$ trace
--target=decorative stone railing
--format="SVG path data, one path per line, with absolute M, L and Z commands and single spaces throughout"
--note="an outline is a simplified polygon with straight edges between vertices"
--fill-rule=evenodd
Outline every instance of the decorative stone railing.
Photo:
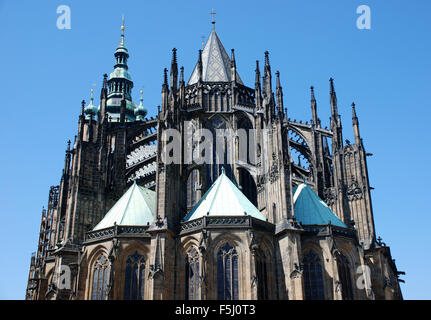
M 149 226 L 117 226 L 119 225 L 107 228 L 88 232 L 85 237 L 85 243 L 106 239 L 114 237 L 121 235 L 140 235 L 145 234 Z
M 275 227 L 274 225 L 268 222 L 257 219 L 250 216 L 228 216 L 210 217 L 206 216 L 201 218 L 181 223 L 181 234 L 190 233 L 197 231 L 197 230 L 209 228 L 215 229 L 220 228 L 230 228 L 257 229 L 271 231 L 273 232 Z

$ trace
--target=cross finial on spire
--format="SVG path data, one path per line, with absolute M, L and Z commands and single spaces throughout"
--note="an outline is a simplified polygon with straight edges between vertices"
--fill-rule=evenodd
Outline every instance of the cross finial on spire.
M 209 13 L 212 17 L 212 21 L 211 23 L 213 24 L 213 28 L 215 31 L 215 22 L 216 24 L 215 19 L 216 11 L 215 13 L 214 9 L 211 9 L 211 12 Z
M 123 13 L 122 18 L 122 23 L 121 27 L 122 33 L 124 36 L 125 26 L 125 17 Z

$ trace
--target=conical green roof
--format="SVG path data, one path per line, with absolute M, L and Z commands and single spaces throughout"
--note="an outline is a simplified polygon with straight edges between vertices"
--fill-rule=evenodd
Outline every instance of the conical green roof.
M 245 214 L 261 220 L 266 221 L 265 217 L 250 201 L 224 173 L 222 169 L 222 173 L 204 195 L 187 215 L 184 219 L 184 221 L 188 221 L 200 218 L 204 216 L 244 216 Z
M 294 213 L 297 221 L 301 222 L 304 225 L 326 225 L 330 223 L 336 226 L 347 228 L 347 227 L 318 196 L 307 184 L 303 183 L 294 188 L 293 191 Z
M 93 230 L 98 230 L 114 226 L 114 224 L 132 226 L 140 226 L 150 224 L 156 219 L 156 193 L 153 191 L 138 185 L 134 181 L 134 183 L 107 213 L 103 219 L 95 226 Z

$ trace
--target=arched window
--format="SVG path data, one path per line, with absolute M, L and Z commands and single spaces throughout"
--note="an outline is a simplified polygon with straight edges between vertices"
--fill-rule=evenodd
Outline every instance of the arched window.
M 124 290 L 124 300 L 144 300 L 145 278 L 145 260 L 143 256 L 139 255 L 137 251 L 134 254 L 129 256 L 126 261 L 125 279 Z
M 199 176 L 199 172 L 196 168 L 189 173 L 189 175 L 187 181 L 187 210 L 189 210 L 195 205 L 198 200 L 198 192 L 197 192 L 200 187 Z
M 239 287 L 238 280 L 238 255 L 236 249 L 227 242 L 224 246 L 219 249 L 217 256 L 217 280 L 218 296 L 218 300 L 238 300 Z
M 303 262 L 305 297 L 306 300 L 325 300 L 324 293 L 322 266 L 319 257 L 310 250 L 309 253 L 304 257 Z
M 342 295 L 343 300 L 353 300 L 353 292 L 352 287 L 351 276 L 348 259 L 342 254 L 339 254 L 337 258 L 337 262 L 339 277 L 341 283 Z
M 267 264 L 266 257 L 263 251 L 259 251 L 259 252 L 256 257 L 256 271 L 258 287 L 258 299 L 260 300 L 264 300 L 268 299 L 268 285 L 267 268 Z
M 195 248 L 192 248 L 188 253 L 186 257 L 186 290 L 185 294 L 186 296 L 186 300 L 199 300 L 199 254 Z
M 93 267 L 93 276 L 92 293 L 91 300 L 105 300 L 107 296 L 107 290 L 109 279 L 109 274 L 110 270 L 109 263 L 108 259 L 102 254 L 95 263 Z
M 276 205 L 277 204 L 273 203 L 273 224 L 276 224 L 278 220 L 277 214 L 277 210 Z

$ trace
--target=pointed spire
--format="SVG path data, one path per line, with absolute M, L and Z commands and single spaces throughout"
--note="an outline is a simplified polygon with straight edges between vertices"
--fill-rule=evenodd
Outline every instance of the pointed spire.
M 237 75 L 236 68 L 236 63 L 235 58 L 234 49 L 231 49 L 231 80 L 234 82 L 236 82 L 236 73 Z
M 163 85 L 168 86 L 167 73 L 168 69 L 166 68 L 164 68 L 164 80 Z
M 187 84 L 190 85 L 197 83 L 201 72 L 201 81 L 208 82 L 232 82 L 232 62 L 216 32 L 213 30 L 210 35 L 200 56 L 200 62 L 198 61 Z M 242 84 L 242 81 L 238 73 L 236 73 L 236 82 Z
M 260 87 L 260 73 L 259 60 L 256 60 L 255 78 L 255 85 L 257 85 L 257 83 Z
M 130 74 L 128 70 L 128 66 L 127 62 L 129 57 L 128 51 L 125 45 L 125 25 L 124 16 L 123 16 L 121 28 L 121 35 L 120 42 L 115 52 L 115 63 L 113 72 L 110 73 L 107 81 L 108 95 L 106 111 L 117 120 L 119 116 L 119 109 L 117 103 L 112 103 L 112 99 L 117 101 L 122 98 L 123 93 L 129 102 L 132 102 L 132 89 L 134 85 Z M 129 116 L 133 117 L 133 110 L 126 110 Z
M 320 127 L 320 119 L 318 118 L 317 111 L 317 102 L 315 98 L 314 87 L 312 86 L 310 87 L 311 95 L 311 103 L 310 103 L 312 114 L 312 125 L 317 126 L 315 127 Z
M 168 104 L 168 99 L 169 93 L 167 75 L 167 68 L 164 68 L 163 73 L 164 74 L 163 77 L 164 78 L 162 88 L 162 110 L 167 110 Z
M 184 86 L 184 68 L 183 65 L 180 69 L 180 86 Z
M 85 111 L 85 102 L 86 104 L 85 100 L 82 100 L 81 103 L 81 116 L 84 117 Z
M 120 42 L 117 50 L 118 52 L 118 49 L 125 49 L 127 52 L 127 49 L 125 45 L 124 36 L 125 38 L 124 30 L 125 32 L 125 18 L 123 13 L 122 17 L 121 34 Z
M 170 86 L 173 93 L 175 93 L 177 88 L 178 76 L 177 56 L 176 53 L 177 49 L 173 47 L 172 52 L 172 60 L 171 64 L 170 81 Z
M 260 61 L 256 60 L 255 81 L 255 96 L 257 110 L 262 108 L 262 97 L 261 90 L 260 71 L 259 62 Z
M 359 121 L 356 112 L 355 104 L 356 103 L 352 102 L 352 121 L 353 129 L 354 133 L 355 141 L 358 146 L 361 145 L 361 140 L 359 128 Z
M 272 80 L 271 69 L 269 61 L 269 52 L 267 51 L 265 51 L 265 58 L 264 75 L 263 90 L 264 96 L 270 98 L 272 94 Z
M 107 77 L 108 77 L 106 73 L 103 76 L 103 82 L 101 92 L 101 98 L 106 98 L 107 96 Z
M 65 162 L 63 171 L 63 175 L 68 175 L 69 173 L 70 167 L 71 151 L 70 146 L 71 148 L 71 142 L 69 139 L 67 143 L 67 148 L 65 152 Z M 62 178 L 63 180 L 63 177 Z
M 352 107 L 352 119 L 356 119 L 356 120 L 358 119 L 357 116 L 355 108 L 355 104 L 353 101 L 351 105 Z
M 338 115 L 337 103 L 337 99 L 334 87 L 334 79 L 331 77 L 329 81 L 330 81 L 330 95 L 331 113 L 334 121 L 338 120 L 336 119 Z
M 199 50 L 198 63 L 198 82 L 201 82 L 202 80 L 203 71 L 202 54 L 202 50 Z
M 284 109 L 283 100 L 283 94 L 282 87 L 280 81 L 280 73 L 278 70 L 276 73 L 276 88 L 277 106 L 277 113 L 282 119 Z

